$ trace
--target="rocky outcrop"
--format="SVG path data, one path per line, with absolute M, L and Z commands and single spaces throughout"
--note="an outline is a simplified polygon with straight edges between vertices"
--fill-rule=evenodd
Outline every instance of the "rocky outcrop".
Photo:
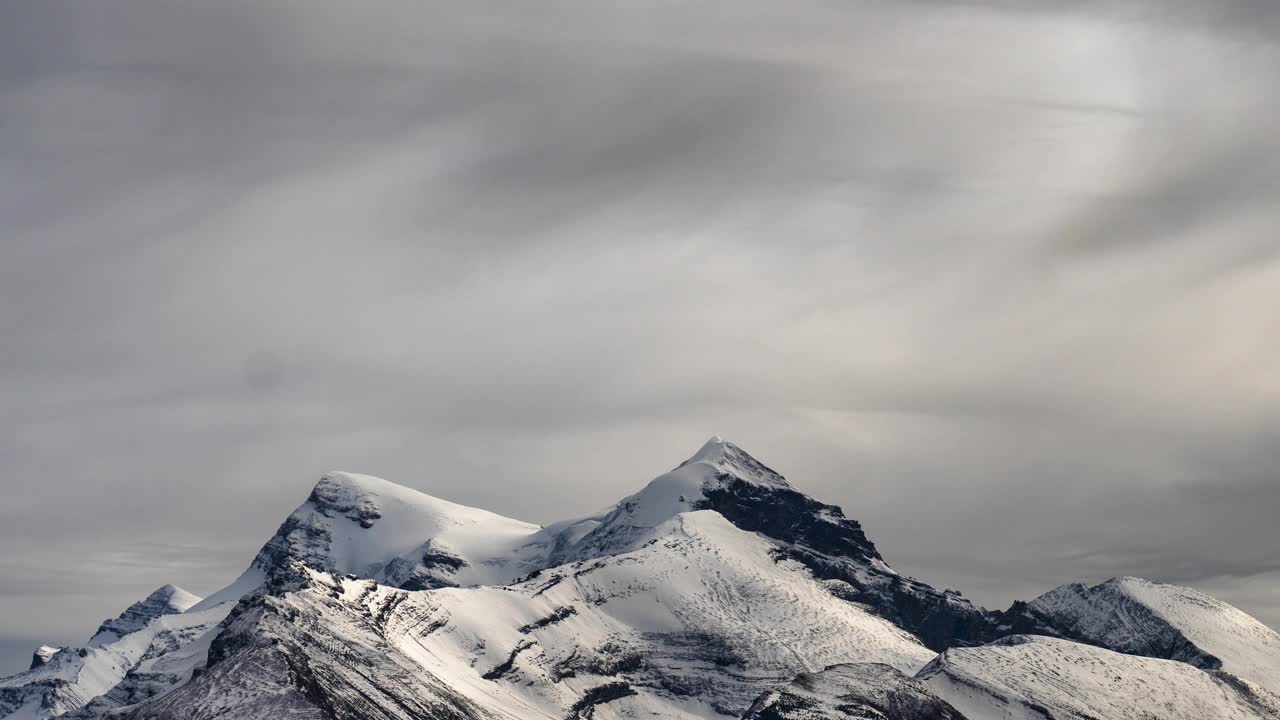
M 29 669 L 33 670 L 49 663 L 53 656 L 60 652 L 62 648 L 47 646 L 40 646 L 33 654 Z
M 967 720 L 960 712 L 930 691 L 920 682 L 889 666 L 874 663 L 834 665 L 821 672 L 803 674 L 784 687 L 764 693 L 743 716 L 741 720 Z

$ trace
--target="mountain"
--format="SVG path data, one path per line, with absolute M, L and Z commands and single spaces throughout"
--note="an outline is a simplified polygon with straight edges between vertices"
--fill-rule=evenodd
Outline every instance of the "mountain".
M 947 649 L 917 676 L 929 690 L 961 711 L 970 720 L 1004 719 L 1015 720 L 1271 720 L 1280 716 L 1280 697 L 1252 683 L 1222 671 L 1204 671 L 1185 663 L 1123 654 L 1088 645 L 1049 637 L 1014 635 L 980 647 Z
M 406 591 L 299 567 L 294 589 L 245 601 L 211 651 L 208 671 L 158 703 L 144 706 L 132 718 L 276 717 L 286 709 L 291 716 L 371 718 L 556 718 L 598 715 L 607 704 L 610 716 L 651 715 L 670 718 L 736 717 L 759 693 L 801 672 L 845 659 L 885 661 L 909 673 L 927 663 L 934 654 L 898 627 L 830 594 L 799 565 L 774 562 L 769 541 L 735 528 L 714 512 L 684 513 L 653 529 L 628 552 L 556 566 L 510 586 Z
M 100 707 L 113 707 L 147 697 L 165 687 L 185 680 L 204 660 L 203 656 L 191 658 L 189 663 L 180 667 L 174 664 L 175 653 L 207 636 L 234 607 L 234 603 L 224 603 L 199 612 L 189 612 L 197 597 L 167 585 L 131 606 L 117 618 L 104 623 L 85 646 L 76 648 L 41 648 L 29 671 L 0 680 L 0 717 L 19 719 L 65 715 L 79 710 L 97 700 Z M 113 694 L 119 698 L 119 703 L 109 699 Z
M 1228 703 L 1249 719 L 1273 701 L 1265 687 L 1275 645 L 1251 617 L 1192 591 L 1123 579 L 1121 593 L 1070 585 L 998 614 L 894 571 L 856 521 L 795 489 L 786 479 L 731 443 L 714 437 L 690 458 L 601 512 L 542 527 L 449 502 L 370 476 L 339 472 L 324 475 L 233 583 L 203 600 L 167 585 L 105 623 L 83 648 L 41 648 L 28 671 L 0 681 L 0 718 L 262 719 L 411 720 L 574 718 L 789 718 L 864 717 L 885 719 L 1022 717 L 991 708 L 1026 708 L 1038 718 L 1132 717 L 1070 714 L 1129 708 L 1146 696 L 1127 683 L 1148 673 Z M 1054 695 L 1059 677 L 1077 677 L 1103 700 Z M 1082 643 L 1123 645 L 1124 652 L 1180 659 L 1179 663 L 1125 655 Z M 1077 642 L 1021 636 L 1028 627 Z M 1036 706 L 1062 713 L 1036 716 Z
M 1035 634 L 1070 639 L 1130 654 L 1181 661 L 1206 670 L 1224 670 L 1280 694 L 1280 634 L 1240 610 L 1193 589 L 1123 576 L 1094 586 L 1077 583 L 1061 586 L 1025 604 L 1017 604 L 999 620 L 1007 632 Z
M 839 507 L 823 504 L 796 490 L 780 475 L 723 438 L 713 437 L 694 455 L 672 471 L 653 480 L 645 488 L 598 515 L 551 526 L 543 534 L 552 538 L 553 548 L 547 564 L 607 554 L 629 543 L 652 527 L 680 513 L 697 510 L 713 510 L 742 531 L 757 533 L 776 542 L 775 556 L 803 564 L 835 594 L 851 602 L 860 603 L 919 637 L 929 647 L 938 651 L 956 642 L 980 642 L 991 634 L 989 615 L 953 591 L 939 591 L 924 583 L 898 574 L 885 562 L 857 521 L 846 518 Z

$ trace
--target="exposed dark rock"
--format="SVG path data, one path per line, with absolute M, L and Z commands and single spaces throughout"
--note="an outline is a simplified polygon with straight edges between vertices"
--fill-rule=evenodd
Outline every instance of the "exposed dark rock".
M 62 651 L 62 648 L 46 646 L 42 646 L 32 653 L 33 655 L 28 669 L 35 669 L 43 666 L 50 662 L 53 657 L 58 653 Z
M 569 720 L 587 720 L 595 716 L 594 707 L 637 694 L 627 682 L 612 682 L 592 688 L 585 693 L 583 697 L 574 704 L 568 716 Z
M 840 508 L 821 503 L 795 490 L 751 483 L 728 475 L 718 476 L 719 486 L 704 491 L 704 499 L 693 504 L 694 509 L 709 509 L 717 511 L 737 527 L 786 542 L 805 546 L 823 554 L 864 561 L 880 560 L 880 555 L 857 521 L 845 518 Z
M 558 608 L 550 615 L 540 619 L 532 623 L 527 624 L 518 629 L 521 634 L 527 634 L 533 631 L 562 621 L 578 613 L 575 608 L 566 606 Z
M 762 694 L 743 716 L 743 720 L 966 720 L 964 716 L 950 704 L 939 698 L 918 681 L 889 666 L 880 664 L 846 664 L 832 666 L 821 672 L 802 674 L 786 686 Z
M 483 679 L 488 680 L 496 680 L 501 678 L 512 670 L 516 660 L 520 653 L 534 645 L 534 641 L 526 640 L 520 642 L 514 647 L 505 661 L 491 670 L 482 675 Z
M 1030 602 L 1017 601 L 995 618 L 995 634 L 1001 637 L 1011 635 L 1041 635 L 1076 641 L 1129 654 L 1180 661 L 1207 670 L 1220 670 L 1224 666 L 1220 659 L 1198 647 L 1166 619 L 1144 604 L 1133 599 L 1122 590 L 1125 582 L 1147 582 L 1133 578 L 1118 578 L 1093 586 L 1077 583 L 1061 586 Z
M 857 521 L 846 518 L 839 507 L 823 504 L 791 488 L 781 476 L 757 462 L 731 444 L 741 463 L 754 463 L 754 467 L 776 479 L 773 483 L 751 482 L 728 474 L 717 476 L 715 485 L 704 490 L 704 499 L 694 502 L 694 509 L 712 509 L 743 530 L 757 532 L 780 542 L 776 557 L 804 563 L 819 580 L 840 580 L 844 585 L 831 587 L 837 596 L 869 606 L 873 611 L 916 635 L 927 647 L 939 651 L 955 645 L 979 644 L 995 637 L 992 615 L 952 591 L 942 591 L 914 579 L 892 573 Z

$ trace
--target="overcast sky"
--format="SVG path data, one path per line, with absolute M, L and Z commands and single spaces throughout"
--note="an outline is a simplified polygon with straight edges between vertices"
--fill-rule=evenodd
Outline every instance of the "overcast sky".
M 83 642 L 101 620 L 167 581 L 205 595 L 233 578 L 326 469 L 356 470 L 522 519 L 545 523 L 609 505 L 721 433 L 863 525 L 896 568 L 995 608 L 1068 582 L 1130 574 L 1200 587 L 1280 627 L 1280 37 L 1280 5 L 1273 2 L 1088 2 L 789 0 L 425 0 L 403 4 L 331 2 L 4 2 L 0 24 L 0 673 L 25 668 L 34 645 Z

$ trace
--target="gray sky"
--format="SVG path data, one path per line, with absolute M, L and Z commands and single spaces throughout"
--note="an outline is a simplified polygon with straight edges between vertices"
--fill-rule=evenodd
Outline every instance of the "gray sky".
M 896 568 L 999 608 L 1063 582 L 1132 574 L 1200 587 L 1280 627 L 1280 322 L 1280 49 L 1280 7 L 1271 2 L 866 2 L 862 0 L 480 0 L 464 3 L 6 3 L 0 13 L 0 431 L 0 673 L 24 667 L 35 644 L 83 642 L 101 619 L 167 581 L 204 595 L 233 578 L 326 469 L 373 473 L 439 496 L 541 523 L 593 510 L 635 490 L 719 432 L 860 521 Z

